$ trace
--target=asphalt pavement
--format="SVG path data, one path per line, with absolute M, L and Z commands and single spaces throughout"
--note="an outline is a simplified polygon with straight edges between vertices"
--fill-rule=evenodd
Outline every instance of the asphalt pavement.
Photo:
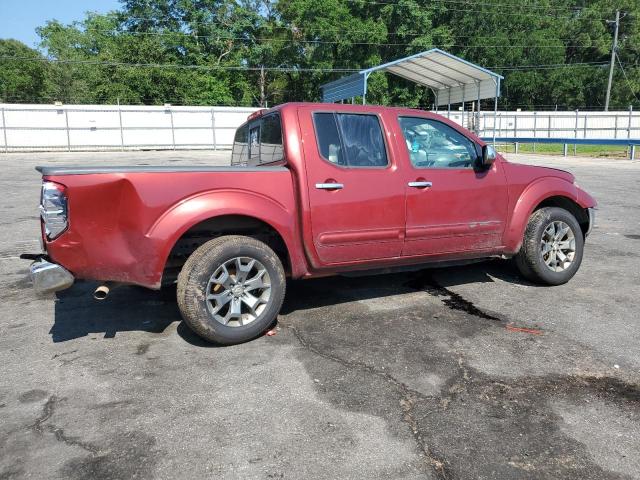
M 572 281 L 562 287 L 537 287 L 522 279 L 508 261 L 492 261 L 470 266 L 378 276 L 346 277 L 291 282 L 275 334 L 242 345 L 220 348 L 204 343 L 181 322 L 172 289 L 158 292 L 122 286 L 101 303 L 92 300 L 93 283 L 80 283 L 56 296 L 35 297 L 26 276 L 29 263 L 17 258 L 20 253 L 38 251 L 38 198 L 41 179 L 33 167 L 38 164 L 226 164 L 229 152 L 185 152 L 38 153 L 0 154 L 0 305 L 0 479 L 173 479 L 177 478 L 310 479 L 626 479 L 640 476 L 640 161 L 509 154 L 510 160 L 563 168 L 576 174 L 578 183 L 599 200 L 597 226 L 588 240 L 581 269 Z

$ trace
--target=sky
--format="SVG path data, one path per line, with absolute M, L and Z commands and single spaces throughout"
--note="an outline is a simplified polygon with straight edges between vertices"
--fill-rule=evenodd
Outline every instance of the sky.
M 83 20 L 85 11 L 94 11 L 102 13 L 119 8 L 119 0 L 0 0 L 0 38 L 13 38 L 21 41 L 30 47 L 36 47 L 39 42 L 39 38 L 35 31 L 37 27 L 45 24 L 47 20 L 56 19 L 63 23 L 70 23 L 75 20 Z

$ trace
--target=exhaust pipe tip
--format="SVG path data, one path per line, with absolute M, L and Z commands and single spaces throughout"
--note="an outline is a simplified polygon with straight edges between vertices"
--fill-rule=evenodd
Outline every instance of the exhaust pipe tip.
M 110 287 L 106 285 L 102 285 L 95 289 L 93 296 L 95 300 L 101 301 L 106 299 L 110 291 Z

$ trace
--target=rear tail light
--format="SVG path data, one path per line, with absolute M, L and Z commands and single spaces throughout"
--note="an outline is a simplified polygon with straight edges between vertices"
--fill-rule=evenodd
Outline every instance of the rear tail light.
M 66 193 L 66 189 L 63 185 L 52 182 L 44 181 L 42 187 L 40 213 L 43 223 L 47 239 L 52 240 L 56 238 L 66 230 L 68 226 L 68 205 Z

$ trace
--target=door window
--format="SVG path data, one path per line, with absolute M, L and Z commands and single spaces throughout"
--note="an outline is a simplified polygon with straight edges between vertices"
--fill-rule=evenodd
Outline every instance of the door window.
M 370 167 L 384 167 L 388 165 L 388 160 L 381 126 L 377 116 L 373 115 L 330 113 L 314 113 L 314 121 L 319 151 L 324 159 L 334 164 L 349 167 Z
M 399 121 L 411 162 L 415 168 L 474 168 L 478 155 L 475 143 L 451 127 L 439 121 L 424 118 L 412 117 L 399 117 Z

